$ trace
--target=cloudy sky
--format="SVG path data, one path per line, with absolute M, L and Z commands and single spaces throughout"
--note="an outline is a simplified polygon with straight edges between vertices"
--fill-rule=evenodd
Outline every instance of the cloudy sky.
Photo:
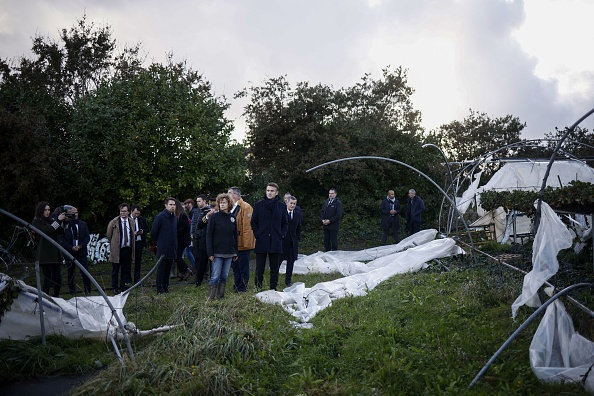
M 424 128 L 430 130 L 450 121 L 463 119 L 471 109 L 496 117 L 512 114 L 528 124 L 522 138 L 541 138 L 547 132 L 570 125 L 594 106 L 594 28 L 594 1 L 588 0 L 267 0 L 145 0 L 141 1 L 121 0 L 84 1 L 80 0 L 0 0 L 0 58 L 29 57 L 32 39 L 36 34 L 58 40 L 60 28 L 70 28 L 86 12 L 87 20 L 100 26 L 109 25 L 120 47 L 140 42 L 149 59 L 163 63 L 167 53 L 173 53 L 176 60 L 186 60 L 190 67 L 201 72 L 213 85 L 216 94 L 225 96 L 233 104 L 227 115 L 236 124 L 235 139 L 243 140 L 245 125 L 241 115 L 245 102 L 232 100 L 234 92 L 252 84 L 258 85 L 268 78 L 286 75 L 291 82 L 306 81 L 331 85 L 336 89 L 354 85 L 366 72 L 379 79 L 382 68 L 402 66 L 408 70 L 410 84 L 416 91 L 413 97 L 414 106 L 422 112 Z M 593 116 L 580 125 L 594 130 Z

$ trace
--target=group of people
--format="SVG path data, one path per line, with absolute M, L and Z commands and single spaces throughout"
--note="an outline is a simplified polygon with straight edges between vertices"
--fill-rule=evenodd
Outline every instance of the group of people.
M 164 209 L 154 219 L 150 232 L 152 249 L 161 262 L 157 269 L 156 282 L 157 293 L 168 293 L 171 269 L 175 261 L 181 281 L 194 274 L 196 287 L 209 280 L 209 298 L 224 298 L 228 273 L 233 270 L 233 291 L 247 292 L 250 275 L 250 254 L 253 249 L 256 258 L 255 287 L 262 290 L 267 260 L 270 268 L 269 288 L 274 290 L 278 287 L 280 263 L 286 261 L 285 285 L 291 286 L 294 263 L 298 255 L 302 229 L 303 213 L 294 196 L 287 192 L 282 201 L 279 196 L 279 186 L 272 182 L 267 184 L 264 196 L 252 206 L 242 199 L 240 188 L 235 186 L 216 197 L 215 203 L 209 204 L 207 196 L 203 195 L 182 202 L 170 196 L 164 200 Z M 115 294 L 121 293 L 140 281 L 143 250 L 147 246 L 148 222 L 141 214 L 140 206 L 123 203 L 119 205 L 119 215 L 109 222 L 106 234 L 110 244 L 111 286 Z M 59 207 L 52 213 L 48 202 L 40 202 L 37 207 L 33 225 L 64 247 L 70 253 L 88 270 L 87 245 L 90 240 L 89 230 L 85 223 L 79 219 L 76 207 L 66 205 Z M 399 239 L 399 216 L 406 216 L 409 235 L 420 231 L 421 216 L 426 208 L 422 200 L 411 188 L 405 214 L 392 189 L 380 205 L 383 232 L 382 244 L 386 244 L 389 234 L 393 235 L 396 244 Z M 344 210 L 335 188 L 330 188 L 320 214 L 324 237 L 324 247 L 326 251 L 338 250 L 338 235 Z M 60 294 L 62 256 L 56 246 L 50 241 L 40 238 L 37 258 L 44 274 L 43 291 L 48 293 L 53 284 L 55 297 Z M 76 293 L 74 263 L 68 262 L 68 285 L 71 293 Z M 82 273 L 84 292 L 89 295 L 91 288 L 90 279 Z M 191 266 L 187 265 L 184 256 L 189 258 Z
M 402 213 L 402 207 L 399 201 L 395 198 L 395 194 L 393 190 L 388 190 L 386 198 L 383 199 L 380 205 L 381 225 L 383 232 L 381 243 L 386 244 L 389 235 L 392 234 L 394 239 L 394 243 L 398 243 L 399 239 L 400 221 L 399 217 L 404 215 L 406 222 L 407 234 L 411 235 L 419 231 L 421 227 L 421 219 L 425 209 L 425 205 L 422 199 L 416 195 L 415 189 L 410 189 L 408 193 L 408 200 L 405 213 Z
M 73 260 L 63 257 L 58 246 L 61 246 L 73 256 L 84 268 L 88 271 L 88 255 L 87 246 L 90 241 L 89 229 L 84 221 L 78 219 L 78 208 L 68 205 L 59 206 L 52 212 L 49 203 L 43 201 L 37 204 L 32 226 L 50 237 L 50 240 L 36 236 L 38 245 L 36 259 L 43 274 L 42 291 L 47 294 L 53 289 L 52 297 L 59 297 L 62 285 L 62 265 L 66 264 L 68 276 L 67 281 L 70 294 L 76 294 L 75 271 L 76 266 Z M 82 279 L 85 294 L 91 294 L 91 280 L 83 271 Z

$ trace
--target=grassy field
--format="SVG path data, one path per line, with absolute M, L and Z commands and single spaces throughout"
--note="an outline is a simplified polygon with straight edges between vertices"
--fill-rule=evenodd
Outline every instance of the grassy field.
M 507 348 L 472 391 L 468 389 L 470 382 L 498 348 L 531 313 L 532 309 L 522 308 L 516 322 L 511 320 L 511 304 L 521 291 L 522 275 L 484 258 L 444 260 L 419 273 L 397 276 L 381 284 L 366 296 L 340 299 L 312 319 L 313 329 L 302 329 L 291 326 L 292 317 L 279 306 L 260 303 L 253 290 L 245 294 L 228 293 L 223 300 L 207 301 L 207 288 L 173 280 L 172 293 L 157 296 L 151 286 L 134 291 L 126 303 L 125 316 L 143 330 L 166 324 L 178 325 L 173 331 L 132 341 L 137 365 L 127 360 L 125 368 L 118 363 L 110 344 L 84 340 L 70 340 L 56 336 L 49 337 L 44 348 L 37 339 L 22 342 L 0 341 L 0 382 L 60 374 L 94 374 L 88 381 L 72 391 L 74 395 L 334 395 L 586 395 L 580 384 L 550 385 L 539 383 L 529 367 L 528 348 L 538 323 L 534 323 Z M 592 339 L 594 326 L 590 318 L 566 304 L 580 333 Z M 339 274 L 319 275 L 294 275 L 294 281 L 304 282 L 308 288 L 319 282 L 339 278 Z M 529 254 L 515 249 L 506 261 L 521 267 L 529 267 Z M 577 297 L 592 306 L 593 297 L 590 291 Z M 490 254 L 511 253 L 498 248 Z

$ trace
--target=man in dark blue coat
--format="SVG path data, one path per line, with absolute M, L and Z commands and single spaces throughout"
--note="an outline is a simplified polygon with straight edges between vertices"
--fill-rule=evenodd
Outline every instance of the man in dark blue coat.
M 285 200 L 287 203 L 287 208 L 288 230 L 283 242 L 283 252 L 282 259 L 287 261 L 286 268 L 285 283 L 288 287 L 292 285 L 292 276 L 294 263 L 297 258 L 298 254 L 299 241 L 301 237 L 302 217 L 302 212 L 297 210 L 297 200 L 294 196 L 290 196 Z
M 385 245 L 391 228 L 394 238 L 394 243 L 398 244 L 399 238 L 398 239 L 399 229 L 399 215 L 401 212 L 401 206 L 399 201 L 395 198 L 395 194 L 393 190 L 389 190 L 387 193 L 387 197 L 383 199 L 380 205 L 381 221 L 381 225 L 383 232 L 381 243 Z
M 157 270 L 156 283 L 157 293 L 168 293 L 169 277 L 172 265 L 177 255 L 177 248 L 178 244 L 177 237 L 177 216 L 175 216 L 176 203 L 175 198 L 169 197 L 165 199 L 165 209 L 156 216 L 153 223 L 151 231 L 151 241 L 156 247 L 156 256 L 158 260 L 164 254 L 164 258 Z
M 88 272 L 88 251 L 87 246 L 90 241 L 90 234 L 87 226 L 85 222 L 78 219 L 78 211 L 76 207 L 71 207 L 67 211 L 65 221 L 65 229 L 62 237 L 61 244 Z M 76 293 L 75 271 L 76 265 L 71 261 L 67 262 L 68 282 L 69 291 L 72 295 Z M 91 291 L 91 283 L 89 278 L 83 272 L 82 277 L 85 295 L 89 295 Z
M 409 198 L 407 206 L 406 211 L 407 228 L 409 235 L 415 234 L 416 232 L 420 231 L 421 223 L 421 216 L 425 209 L 425 205 L 423 201 L 420 197 L 416 196 L 416 191 L 413 189 L 409 189 Z
M 338 250 L 338 234 L 341 220 L 343 213 L 342 203 L 337 197 L 337 190 L 334 188 L 329 188 L 329 198 L 324 202 L 321 213 L 321 219 L 324 231 L 324 241 L 325 251 Z
M 270 268 L 270 290 L 276 290 L 282 251 L 282 241 L 287 232 L 288 224 L 286 213 L 286 205 L 278 198 L 279 186 L 275 183 L 268 183 L 266 187 L 266 194 L 262 200 L 256 202 L 250 223 L 256 240 L 254 251 L 256 255 L 256 267 L 255 284 L 258 289 L 262 288 L 263 277 L 266 264 L 266 257 L 268 256 Z

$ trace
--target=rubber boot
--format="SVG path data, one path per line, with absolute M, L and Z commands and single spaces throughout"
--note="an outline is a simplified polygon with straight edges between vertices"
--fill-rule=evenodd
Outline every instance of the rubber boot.
M 214 299 L 216 297 L 218 285 L 210 285 L 209 292 L 209 299 Z
M 219 283 L 218 286 L 218 298 L 221 299 L 224 297 L 225 290 L 226 286 L 226 283 Z

